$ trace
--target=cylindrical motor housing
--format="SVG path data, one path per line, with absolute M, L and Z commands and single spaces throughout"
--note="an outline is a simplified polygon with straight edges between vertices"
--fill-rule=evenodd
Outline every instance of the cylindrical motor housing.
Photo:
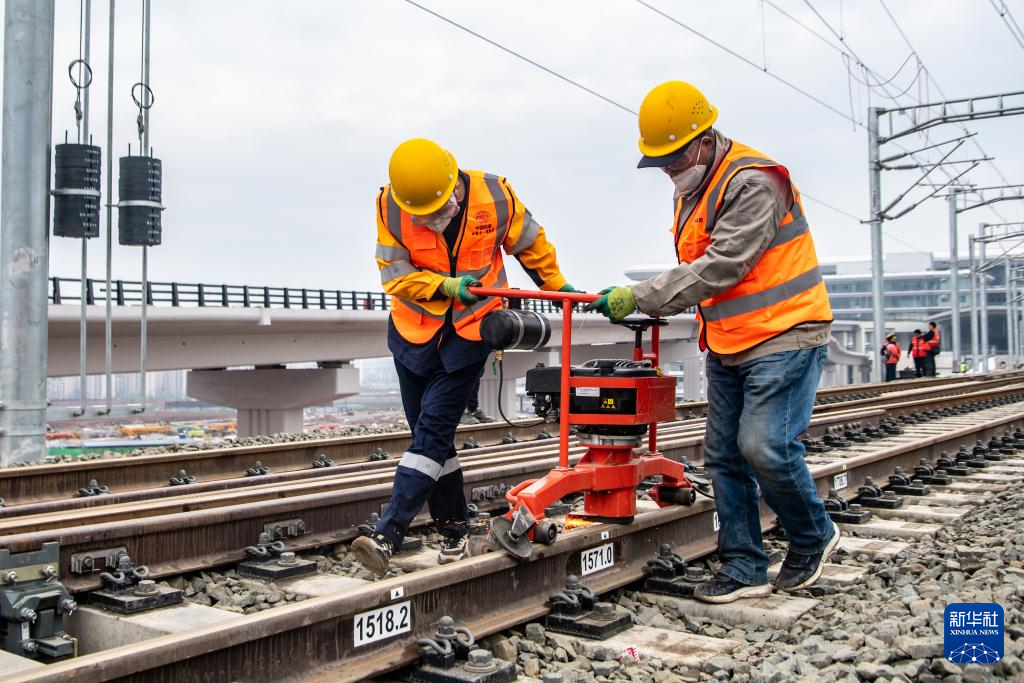
M 551 328 L 549 320 L 541 314 L 526 310 L 496 310 L 485 316 L 481 324 L 481 336 L 483 341 L 491 347 L 498 350 L 516 349 L 523 350 L 535 350 L 546 345 L 550 338 Z
M 129 156 L 120 158 L 118 217 L 119 241 L 120 245 L 143 246 L 153 246 L 161 244 L 162 238 L 161 214 L 162 210 L 162 165 L 159 159 L 146 156 Z
M 93 145 L 66 143 L 55 145 L 55 165 L 53 219 L 53 235 L 61 237 L 90 238 L 99 236 L 101 148 Z

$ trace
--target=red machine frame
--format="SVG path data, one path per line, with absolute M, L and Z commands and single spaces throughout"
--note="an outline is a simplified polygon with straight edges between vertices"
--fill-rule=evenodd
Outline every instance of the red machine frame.
M 600 297 L 593 294 L 470 287 L 468 291 L 478 296 L 562 301 L 562 321 L 559 429 L 559 466 L 541 478 L 524 481 L 505 494 L 511 509 L 503 518 L 496 519 L 492 531 L 501 545 L 518 557 L 530 557 L 529 540 L 551 543 L 557 531 L 552 523 L 542 524 L 546 508 L 569 494 L 584 492 L 586 517 L 603 522 L 630 523 L 636 512 L 636 488 L 647 478 L 660 475 L 663 480 L 650 489 L 650 496 L 661 506 L 692 503 L 695 497 L 691 482 L 685 477 L 683 464 L 669 459 L 657 451 L 657 423 L 675 420 L 675 377 L 571 377 L 572 303 L 591 303 Z M 589 449 L 574 467 L 569 466 L 569 430 L 571 424 L 608 425 L 648 424 L 648 452 L 640 455 L 632 444 L 583 444 Z M 570 389 L 581 387 L 636 389 L 636 415 L 571 413 Z M 642 328 L 636 331 L 635 361 L 649 360 L 659 368 L 659 326 L 651 326 L 651 352 L 645 354 L 642 347 Z M 530 514 L 519 524 L 518 535 L 512 524 L 524 509 Z M 512 532 L 511 544 L 499 536 Z

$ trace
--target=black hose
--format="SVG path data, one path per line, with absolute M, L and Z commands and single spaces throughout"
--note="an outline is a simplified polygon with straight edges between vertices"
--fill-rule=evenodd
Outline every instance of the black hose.
M 503 353 L 497 360 L 499 380 L 497 391 L 497 404 L 499 415 L 509 426 L 517 428 L 518 426 L 509 420 L 505 415 L 503 411 L 503 404 L 502 400 L 503 390 Z

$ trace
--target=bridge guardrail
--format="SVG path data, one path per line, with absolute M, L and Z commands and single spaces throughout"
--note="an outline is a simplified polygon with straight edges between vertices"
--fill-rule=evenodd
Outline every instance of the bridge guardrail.
M 200 283 L 156 282 L 147 282 L 145 299 L 148 305 L 178 307 L 253 307 L 325 310 L 389 310 L 391 297 L 384 292 Z M 49 282 L 49 301 L 54 304 L 79 303 L 84 295 L 88 305 L 103 304 L 109 298 L 115 306 L 138 305 L 143 301 L 142 281 L 112 280 L 109 292 L 104 279 L 86 279 L 84 287 L 78 278 L 50 277 Z M 556 308 L 548 301 L 529 301 L 526 307 L 539 312 L 556 312 Z

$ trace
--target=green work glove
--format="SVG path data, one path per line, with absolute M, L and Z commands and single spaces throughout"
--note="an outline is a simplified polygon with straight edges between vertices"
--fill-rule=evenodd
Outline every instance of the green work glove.
M 567 283 L 557 291 L 564 292 L 581 293 L 580 290 L 575 289 L 572 285 Z M 563 301 L 552 301 L 553 305 L 560 310 L 562 309 Z M 576 310 L 574 302 L 573 306 L 573 310 Z
M 475 304 L 480 301 L 480 297 L 470 293 L 467 287 L 479 287 L 482 283 L 471 276 L 464 276 L 456 278 L 454 277 L 445 278 L 440 288 L 447 298 L 458 298 L 461 303 L 465 306 L 469 306 Z
M 619 321 L 638 310 L 630 287 L 615 286 L 603 289 L 599 292 L 600 298 L 586 306 L 585 310 L 598 312 L 615 322 Z

